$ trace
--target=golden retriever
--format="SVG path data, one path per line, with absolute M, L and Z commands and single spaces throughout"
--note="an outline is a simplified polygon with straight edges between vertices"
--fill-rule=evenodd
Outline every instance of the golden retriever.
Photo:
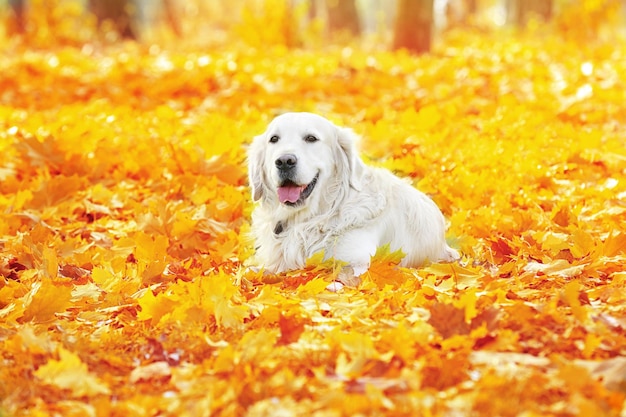
M 351 129 L 339 127 L 319 115 L 308 113 L 286 113 L 275 118 L 264 133 L 254 138 L 248 150 L 249 181 L 253 200 L 257 203 L 252 214 L 252 235 L 255 241 L 256 263 L 267 271 L 275 273 L 304 267 L 306 259 L 323 250 L 325 257 L 345 262 L 357 278 L 369 268 L 371 257 L 380 246 L 389 244 L 392 251 L 401 250 L 405 255 L 400 265 L 412 267 L 420 266 L 426 262 L 453 261 L 459 259 L 459 253 L 447 245 L 445 238 L 445 220 L 440 210 L 430 198 L 387 170 L 366 166 L 356 151 L 357 136 Z

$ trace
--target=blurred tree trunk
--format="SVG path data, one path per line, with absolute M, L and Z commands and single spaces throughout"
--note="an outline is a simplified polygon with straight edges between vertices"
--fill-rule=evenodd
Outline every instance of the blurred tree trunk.
M 477 13 L 478 9 L 478 0 L 466 0 L 466 4 L 467 12 L 468 15 L 473 15 Z
M 163 0 L 162 2 L 166 17 L 168 23 L 173 33 L 178 37 L 183 37 L 183 31 L 180 18 L 177 11 L 177 6 L 173 0 Z
M 398 6 L 394 31 L 393 48 L 398 49 L 404 48 L 417 53 L 429 52 L 432 41 L 432 33 L 434 6 L 434 0 L 398 0 Z
M 106 21 L 110 21 L 121 37 L 129 39 L 135 39 L 136 35 L 132 25 L 133 13 L 134 5 L 132 0 L 88 0 L 88 5 L 90 10 L 97 18 L 99 23 Z
M 21 34 L 25 33 L 26 29 L 25 24 L 25 7 L 24 0 L 9 0 L 9 5 L 13 13 L 8 22 L 7 27 L 7 32 L 10 34 Z
M 346 32 L 356 36 L 360 35 L 360 23 L 356 5 L 354 0 L 325 0 L 326 9 L 327 11 L 329 31 L 332 33 L 342 32 Z
M 317 0 L 308 0 L 307 6 L 308 8 L 308 16 L 309 20 L 313 20 L 319 17 L 319 13 Z
M 506 0 L 507 18 L 507 22 L 516 25 L 525 25 L 532 16 L 536 16 L 546 21 L 550 20 L 553 15 L 553 0 Z

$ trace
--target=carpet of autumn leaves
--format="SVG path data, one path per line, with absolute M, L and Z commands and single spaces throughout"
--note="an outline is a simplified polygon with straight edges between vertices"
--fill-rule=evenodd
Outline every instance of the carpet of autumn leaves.
M 233 40 L 211 48 L 183 42 L 77 42 L 69 35 L 56 41 L 32 36 L 19 40 L 4 39 L 0 54 L 0 377 L 0 416 L 218 415 L 235 416 L 474 415 L 478 416 L 551 415 L 623 416 L 626 385 L 626 45 L 615 32 L 579 18 L 574 9 L 554 25 L 514 32 L 467 29 L 448 32 L 431 54 L 419 56 L 362 46 L 292 49 L 270 42 L 262 48 Z M 290 110 L 314 111 L 361 133 L 364 159 L 409 178 L 437 202 L 450 222 L 449 240 L 465 254 L 461 262 L 406 269 L 394 266 L 399 256 L 381 249 L 360 286 L 333 293 L 324 289 L 336 274 L 331 265 L 312 261 L 306 269 L 273 276 L 247 270 L 250 198 L 246 183 L 245 146 L 277 113 Z

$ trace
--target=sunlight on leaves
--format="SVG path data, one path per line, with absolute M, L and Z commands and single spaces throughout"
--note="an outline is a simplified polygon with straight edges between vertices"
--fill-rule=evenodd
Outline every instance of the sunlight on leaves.
M 626 70 L 623 5 L 619 0 L 555 1 L 547 22 L 542 22 L 544 2 L 519 2 L 518 27 L 486 25 L 487 18 L 503 20 L 506 7 L 477 2 L 478 12 L 465 16 L 455 8 L 472 2 L 447 2 L 445 27 L 436 26 L 431 52 L 418 55 L 390 48 L 389 15 L 372 16 L 369 3 L 389 8 L 394 2 L 293 2 L 265 0 L 135 2 L 140 6 L 118 11 L 138 24 L 122 37 L 115 18 L 92 15 L 94 5 L 126 2 L 31 0 L 20 15 L 19 2 L 2 3 L 0 126 L 0 357 L 0 416 L 90 415 L 377 416 L 517 416 L 624 415 L 626 318 L 626 151 Z M 432 198 L 446 217 L 448 242 L 462 253 L 461 261 L 401 267 L 403 253 L 382 244 L 365 273 L 356 277 L 350 265 L 315 253 L 302 269 L 273 273 L 252 267 L 251 214 L 254 205 L 248 185 L 247 147 L 275 116 L 286 111 L 313 111 L 360 134 L 359 152 L 366 164 L 388 169 Z M 331 33 L 327 4 L 357 5 L 363 36 L 351 40 Z M 347 285 L 334 293 L 327 288 L 337 280 Z

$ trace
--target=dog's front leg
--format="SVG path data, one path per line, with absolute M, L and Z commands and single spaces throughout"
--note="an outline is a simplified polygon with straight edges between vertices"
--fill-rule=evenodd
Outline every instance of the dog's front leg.
M 356 229 L 347 233 L 339 239 L 333 250 L 334 258 L 346 263 L 340 272 L 335 282 L 331 283 L 328 288 L 330 291 L 337 291 L 341 289 L 345 286 L 356 287 L 361 281 L 360 276 L 369 269 L 371 258 L 376 252 L 377 246 L 377 242 L 373 241 L 372 236 L 376 234 L 368 228 Z

